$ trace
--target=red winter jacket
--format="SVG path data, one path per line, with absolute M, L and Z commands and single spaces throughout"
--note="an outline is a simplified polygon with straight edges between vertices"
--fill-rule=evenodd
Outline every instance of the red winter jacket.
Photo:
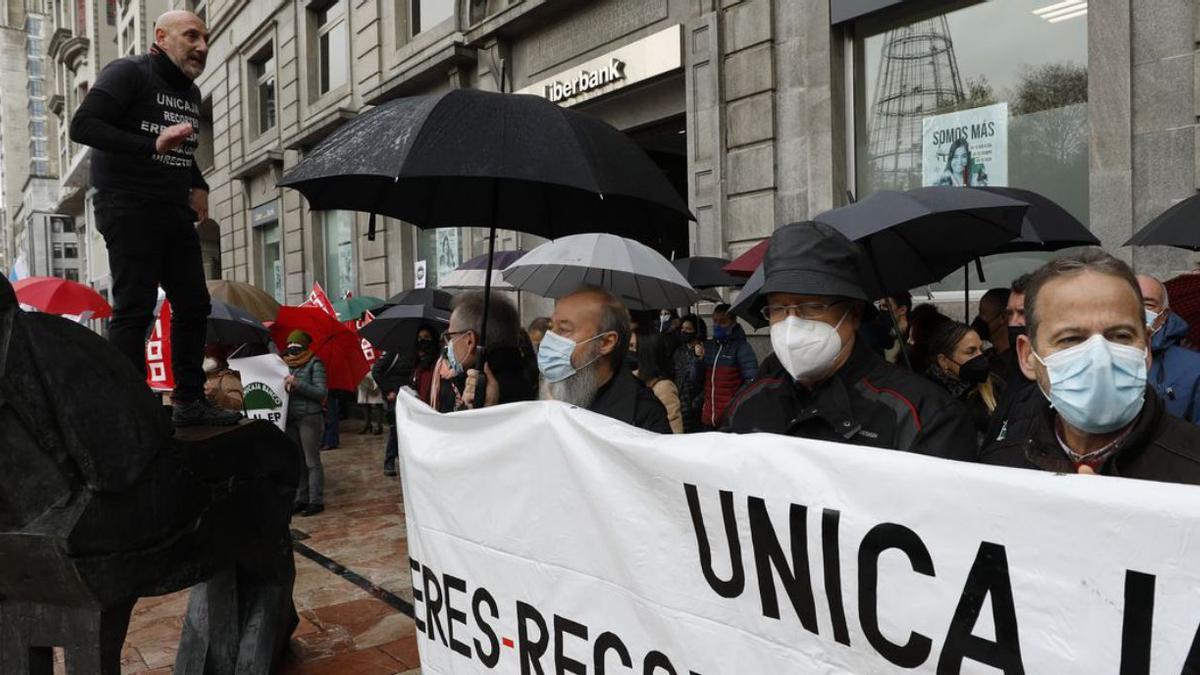
M 752 381 L 757 377 L 758 367 L 757 358 L 740 325 L 735 325 L 729 332 L 727 339 L 720 341 L 711 338 L 704 343 L 704 359 L 697 362 L 693 380 L 702 392 L 703 404 L 700 422 L 704 427 L 716 429 L 723 427 L 728 409 L 734 397 L 744 384 Z

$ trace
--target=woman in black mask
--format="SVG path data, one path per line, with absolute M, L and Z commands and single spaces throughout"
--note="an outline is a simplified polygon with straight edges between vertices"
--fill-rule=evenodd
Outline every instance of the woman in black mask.
M 991 413 L 995 410 L 998 399 L 1004 385 L 1001 379 L 991 374 L 989 359 L 983 351 L 982 339 L 974 329 L 958 321 L 944 321 L 936 325 L 928 339 L 928 367 L 927 374 L 967 407 L 980 438 L 986 431 Z

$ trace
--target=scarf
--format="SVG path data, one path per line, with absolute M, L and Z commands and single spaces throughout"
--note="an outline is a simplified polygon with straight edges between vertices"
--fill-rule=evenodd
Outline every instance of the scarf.
M 313 359 L 314 354 L 311 349 L 307 349 L 302 352 L 294 356 L 289 355 L 285 353 L 281 356 L 285 362 L 292 370 L 300 368 L 307 364 L 309 360 Z
M 927 368 L 926 375 L 945 388 L 953 398 L 959 399 L 972 390 L 975 385 L 957 379 L 945 372 L 934 363 Z

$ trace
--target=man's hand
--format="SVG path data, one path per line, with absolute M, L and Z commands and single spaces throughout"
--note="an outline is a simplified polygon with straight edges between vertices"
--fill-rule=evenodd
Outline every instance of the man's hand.
M 178 147 L 194 133 L 195 129 L 190 123 L 182 122 L 163 129 L 157 138 L 155 147 L 157 154 L 164 154 Z
M 475 369 L 468 369 L 462 396 L 465 407 L 474 408 L 476 397 L 476 388 L 479 376 L 479 371 Z M 485 364 L 486 387 L 484 404 L 485 408 L 499 404 L 499 395 L 500 395 L 498 383 L 489 366 Z
M 208 191 L 198 188 L 192 188 L 189 193 L 189 206 L 197 215 L 197 223 L 203 222 L 208 219 L 209 215 L 208 198 Z
M 290 375 L 285 378 L 284 382 L 284 386 L 286 391 L 291 392 L 296 380 L 295 375 Z
M 1077 473 L 1083 475 L 1090 475 L 1094 476 L 1099 474 L 1091 467 L 1085 464 L 1081 464 L 1077 469 Z

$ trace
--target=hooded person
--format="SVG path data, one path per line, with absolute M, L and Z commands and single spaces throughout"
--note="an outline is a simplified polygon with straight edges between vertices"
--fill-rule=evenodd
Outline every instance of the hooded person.
M 1200 424 L 1200 354 L 1182 345 L 1189 333 L 1189 324 L 1171 309 L 1169 295 L 1164 284 L 1157 279 L 1147 275 L 1136 275 L 1143 295 L 1143 304 L 1147 326 L 1151 334 L 1151 349 L 1153 358 L 1149 374 L 1149 381 L 1163 401 L 1167 411 L 1171 414 L 1196 424 Z
M 972 461 L 977 457 L 975 431 L 965 410 L 946 391 L 914 372 L 889 364 L 860 341 L 857 331 L 870 305 L 871 295 L 864 289 L 860 248 L 835 229 L 820 223 L 802 221 L 775 230 L 764 258 L 764 284 L 748 310 L 758 312 L 770 323 L 771 342 L 776 359 L 767 359 L 757 381 L 739 394 L 731 405 L 729 429 L 736 433 L 767 432 Z
M 1053 260 L 1035 272 L 1025 292 L 1026 334 L 1017 337 L 1018 360 L 1025 375 L 1035 381 L 1043 399 L 1028 433 L 1014 434 L 984 450 L 980 457 L 985 463 L 1063 473 L 1101 474 L 1196 485 L 1200 483 L 1200 428 L 1168 413 L 1163 401 L 1149 381 L 1151 345 L 1141 290 L 1129 265 L 1096 247 Z
M 283 384 L 289 393 L 286 431 L 304 457 L 293 511 L 303 516 L 310 516 L 324 511 L 323 487 L 324 476 L 320 453 L 320 444 L 324 426 L 323 411 L 328 392 L 326 370 L 322 362 L 311 349 L 312 337 L 302 330 L 294 330 L 288 335 L 286 348 L 282 357 L 290 371 Z

